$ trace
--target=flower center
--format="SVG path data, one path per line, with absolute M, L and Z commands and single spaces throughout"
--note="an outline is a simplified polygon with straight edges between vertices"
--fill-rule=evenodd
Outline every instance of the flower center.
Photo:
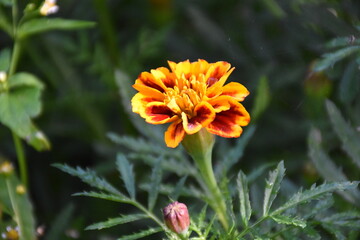
M 169 88 L 166 90 L 164 103 L 175 113 L 180 116 L 182 112 L 186 113 L 190 120 L 194 115 L 194 111 L 195 107 L 202 101 L 206 93 L 207 86 L 205 82 L 205 76 L 202 74 L 198 76 L 193 75 L 192 74 L 188 80 L 184 75 L 179 79 L 176 79 L 176 83 L 173 88 Z

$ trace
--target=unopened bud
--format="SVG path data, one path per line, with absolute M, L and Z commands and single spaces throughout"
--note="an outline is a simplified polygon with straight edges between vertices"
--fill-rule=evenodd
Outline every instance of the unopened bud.
M 190 224 L 190 220 L 187 207 L 184 203 L 180 203 L 176 201 L 170 204 L 166 207 L 163 210 L 164 221 L 169 229 L 178 234 L 185 234 L 188 230 Z

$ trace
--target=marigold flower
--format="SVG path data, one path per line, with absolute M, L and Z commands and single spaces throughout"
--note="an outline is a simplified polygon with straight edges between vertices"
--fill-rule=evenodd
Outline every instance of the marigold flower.
M 163 209 L 163 212 L 164 220 L 169 229 L 178 234 L 185 234 L 188 230 L 190 224 L 190 220 L 187 207 L 185 204 L 175 201 Z
M 141 73 L 133 86 L 138 92 L 132 99 L 132 106 L 133 112 L 140 114 L 148 123 L 157 124 L 171 123 L 165 134 L 165 141 L 168 147 L 176 148 L 186 135 L 190 135 L 199 132 L 202 128 L 206 128 L 208 132 L 227 138 L 235 138 L 240 136 L 242 132 L 242 126 L 246 126 L 250 120 L 250 115 L 241 103 L 250 92 L 241 84 L 234 81 L 224 85 L 227 79 L 234 69 L 229 63 L 222 61 L 211 63 L 200 59 L 192 63 L 189 60 L 177 63 L 168 61 L 170 68 L 161 67 L 150 71 Z

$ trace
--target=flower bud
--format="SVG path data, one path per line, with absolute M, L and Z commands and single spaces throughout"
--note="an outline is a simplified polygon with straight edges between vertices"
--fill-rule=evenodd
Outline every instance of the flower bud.
M 175 201 L 163 209 L 163 212 L 164 220 L 168 228 L 172 230 L 174 232 L 178 234 L 185 234 L 188 230 L 190 224 L 190 220 L 187 207 L 185 204 Z

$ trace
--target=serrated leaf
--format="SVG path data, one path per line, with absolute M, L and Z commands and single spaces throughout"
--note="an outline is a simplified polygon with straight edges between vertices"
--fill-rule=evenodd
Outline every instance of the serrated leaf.
M 343 173 L 339 167 L 337 167 L 327 154 L 321 147 L 321 132 L 317 129 L 311 129 L 308 139 L 309 156 L 313 163 L 314 163 L 315 167 L 318 172 L 325 180 L 330 181 L 348 181 L 348 179 L 344 173 Z M 338 194 L 342 195 L 346 199 L 351 202 L 355 204 L 360 198 L 360 193 L 356 188 L 351 191 L 343 191 Z
M 360 229 L 360 213 L 355 211 L 348 211 L 346 212 L 336 213 L 331 216 L 326 217 L 321 219 L 321 222 L 338 227 L 347 227 L 355 229 Z
M 5 196 L 9 199 L 5 202 L 10 202 L 11 206 L 11 213 L 16 223 L 19 228 L 20 234 L 20 240 L 36 240 L 35 225 L 35 220 L 33 214 L 33 208 L 31 203 L 26 192 L 24 193 L 20 193 L 16 192 L 17 186 L 22 185 L 15 175 L 14 173 L 9 176 L 5 176 L 2 174 L 0 174 L 0 181 L 4 181 L 6 186 L 7 196 Z
M 161 166 L 162 158 L 159 158 L 157 163 L 154 167 L 151 175 L 150 182 L 150 189 L 148 193 L 148 208 L 150 211 L 154 208 L 158 195 L 160 187 L 162 176 L 162 171 Z
M 73 176 L 75 176 L 79 178 L 84 182 L 95 188 L 106 191 L 113 194 L 122 196 L 123 194 L 121 193 L 114 187 L 104 179 L 97 176 L 97 174 L 93 171 L 89 169 L 85 169 L 85 170 L 79 167 L 75 168 L 73 168 L 65 164 L 53 164 L 53 166 Z
M 342 78 L 339 85 L 339 90 L 338 92 L 340 100 L 345 104 L 349 104 L 358 96 L 360 89 L 360 71 L 358 67 L 359 66 L 357 62 L 355 61 L 351 61 L 346 68 Z
M 215 171 L 216 175 L 225 174 L 228 170 L 232 168 L 232 166 L 238 162 L 242 157 L 244 152 L 244 150 L 254 133 L 256 129 L 256 127 L 255 126 L 251 126 L 245 130 L 241 138 L 236 139 L 236 142 L 234 146 L 222 156 L 222 160 L 221 163 L 219 163 L 215 169 Z
M 323 223 L 321 224 L 324 229 L 325 229 L 330 233 L 336 237 L 335 239 L 340 240 L 345 240 L 347 239 L 344 235 L 340 230 L 341 229 L 335 228 L 331 225 L 324 223 Z
M 254 102 L 253 108 L 251 112 L 252 119 L 256 121 L 259 117 L 265 110 L 269 104 L 270 102 L 271 95 L 270 94 L 270 88 L 268 82 L 268 80 L 266 76 L 262 76 L 259 80 L 259 81 Z
M 133 204 L 134 202 L 134 201 L 125 196 L 121 195 L 107 194 L 108 193 L 98 192 L 90 191 L 92 192 L 82 192 L 73 194 L 73 196 L 83 196 L 96 198 L 106 200 L 123 203 Z
M 310 189 L 303 192 L 301 191 L 298 192 L 291 197 L 289 201 L 288 201 L 270 214 L 271 215 L 278 215 L 285 211 L 286 210 L 295 207 L 300 204 L 310 201 L 318 199 L 328 193 L 331 193 L 335 191 L 342 191 L 348 189 L 353 189 L 357 187 L 359 183 L 359 181 L 356 181 L 352 182 L 343 182 L 325 183 L 319 186 L 314 186 Z
M 23 138 L 28 137 L 31 133 L 32 126 L 31 118 L 35 117 L 39 115 L 41 111 L 41 103 L 40 98 L 43 87 L 42 83 L 37 79 L 34 75 L 26 73 L 17 73 L 9 78 L 8 81 L 9 90 L 7 91 L 0 92 L 0 122 L 9 128 L 19 136 Z
M 295 218 L 283 215 L 275 215 L 270 217 L 275 221 L 280 224 L 292 225 L 297 226 L 303 228 L 305 228 L 307 224 L 306 225 L 306 221 L 303 220 L 298 218 Z
M 245 174 L 241 171 L 240 171 L 237 178 L 237 184 L 239 193 L 240 205 L 240 212 L 244 226 L 247 227 L 252 213 L 249 197 L 248 183 Z
M 160 228 L 151 228 L 147 230 L 144 230 L 140 232 L 125 236 L 122 237 L 117 239 L 118 240 L 134 240 L 138 239 L 154 234 L 162 231 L 164 229 Z
M 88 226 L 85 230 L 98 230 L 106 228 L 109 228 L 118 225 L 135 221 L 146 218 L 148 218 L 148 216 L 144 214 L 134 214 L 130 215 L 124 215 L 120 217 L 112 218 L 111 218 L 106 221 L 96 223 Z
M 116 165 L 117 163 L 118 170 L 121 174 L 121 177 L 129 194 L 132 199 L 136 199 L 135 180 L 133 168 L 133 165 L 130 164 L 125 155 L 118 153 L 117 156 Z
M 269 178 L 266 182 L 264 197 L 263 208 L 263 216 L 267 216 L 273 202 L 277 195 L 280 188 L 281 183 L 285 174 L 285 170 L 283 161 L 281 161 L 278 165 L 276 169 L 269 174 Z
M 322 71 L 332 66 L 337 62 L 350 55 L 354 53 L 360 49 L 360 46 L 349 46 L 336 51 L 331 53 L 324 54 L 322 59 L 317 62 L 314 67 L 314 71 Z
M 187 176 L 182 177 L 180 180 L 179 180 L 171 194 L 170 193 L 170 198 L 174 200 L 177 200 L 179 196 L 180 195 L 183 188 L 186 180 L 187 178 Z
M 8 48 L 4 48 L 6 49 L 1 50 L 0 55 L 0 72 L 3 71 L 7 72 L 9 68 L 11 59 L 11 50 Z
M 332 40 L 325 44 L 327 45 L 324 45 L 328 48 L 344 47 L 347 46 L 355 44 L 360 44 L 360 40 L 359 39 L 355 39 L 355 41 L 352 40 L 352 36 L 348 37 L 339 37 Z
M 76 20 L 72 20 L 57 18 L 36 18 L 38 19 L 34 19 L 27 21 L 19 27 L 17 34 L 18 38 L 25 38 L 31 35 L 53 30 L 73 30 L 87 28 L 96 26 L 94 22 Z
M 329 100 L 326 101 L 326 106 L 330 120 L 334 130 L 340 139 L 342 143 L 342 147 L 348 155 L 349 155 L 356 165 L 360 168 L 360 137 L 354 129 L 345 121 L 340 112 L 333 103 Z

